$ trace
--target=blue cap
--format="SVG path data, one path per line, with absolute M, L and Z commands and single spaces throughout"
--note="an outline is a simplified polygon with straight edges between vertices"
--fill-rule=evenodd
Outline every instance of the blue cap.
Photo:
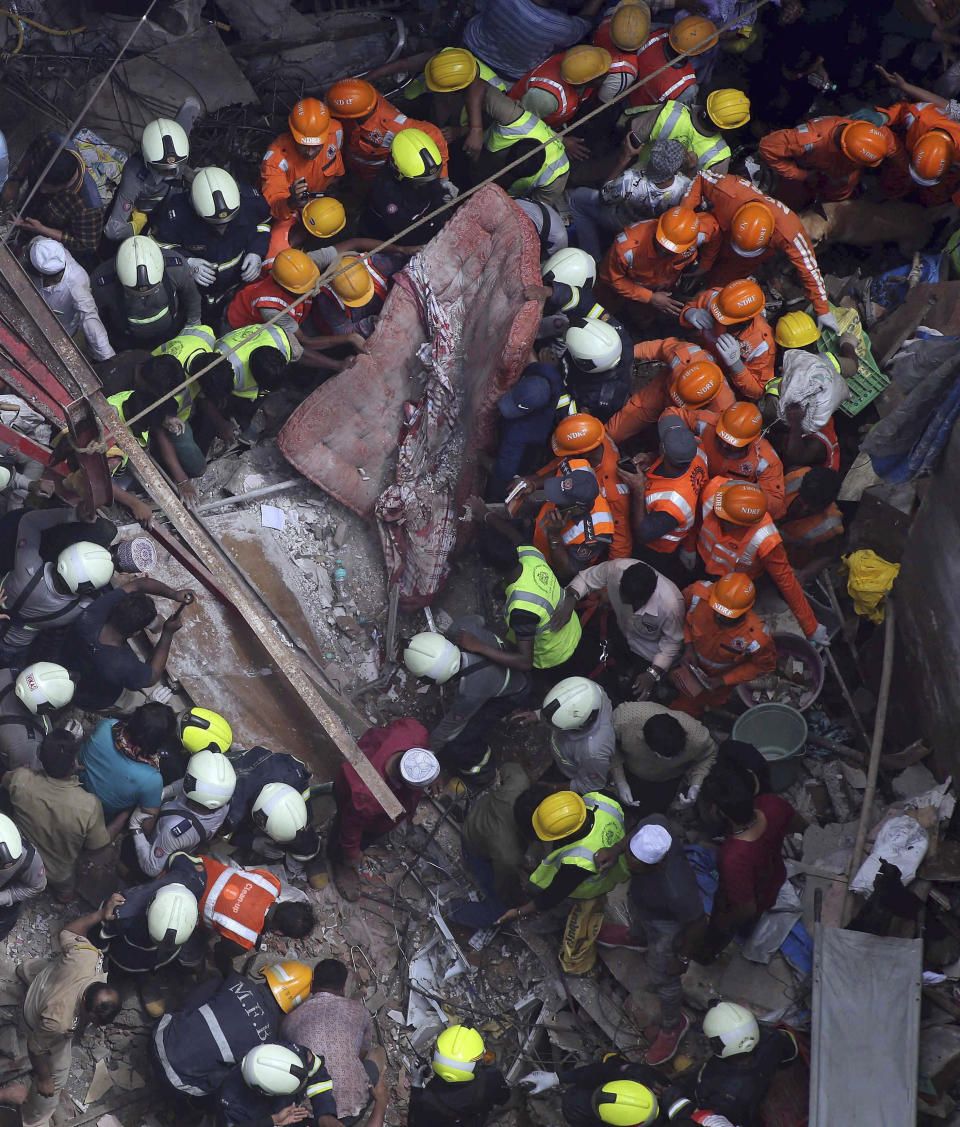
M 519 419 L 546 407 L 552 399 L 554 385 L 551 376 L 559 382 L 559 371 L 550 365 L 535 363 L 527 366 L 518 382 L 498 399 L 498 408 L 502 416 L 507 419 Z
M 566 507 L 574 505 L 593 505 L 600 491 L 596 476 L 592 468 L 578 467 L 546 480 L 544 484 L 544 492 L 548 500 L 559 507 Z

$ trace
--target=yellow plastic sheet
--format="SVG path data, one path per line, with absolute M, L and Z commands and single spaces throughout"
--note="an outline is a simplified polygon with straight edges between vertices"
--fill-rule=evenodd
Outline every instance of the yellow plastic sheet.
M 843 562 L 848 578 L 847 590 L 854 602 L 854 609 L 858 615 L 869 617 L 874 623 L 881 623 L 885 616 L 885 599 L 900 571 L 900 565 L 891 563 L 870 550 L 861 550 L 844 557 Z

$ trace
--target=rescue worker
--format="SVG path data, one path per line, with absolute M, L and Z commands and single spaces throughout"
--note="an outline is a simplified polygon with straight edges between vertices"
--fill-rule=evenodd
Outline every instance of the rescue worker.
M 609 71 L 612 61 L 609 51 L 600 47 L 581 44 L 554 55 L 531 70 L 511 88 L 508 95 L 552 129 L 560 129 L 576 115 L 581 106 L 595 95 L 598 82 Z
M 348 335 L 356 332 L 365 339 L 372 334 L 392 283 L 392 276 L 406 265 L 407 255 L 386 251 L 369 255 L 346 255 L 337 264 L 338 272 L 327 285 L 322 286 L 314 297 L 311 309 L 311 321 L 314 328 L 323 335 Z
M 598 99 L 603 104 L 609 103 L 636 81 L 639 71 L 636 55 L 648 38 L 651 18 L 650 8 L 645 2 L 639 1 L 635 3 L 619 3 L 602 19 L 592 37 L 592 44 L 607 50 L 611 57 L 611 65 L 599 88 Z
M 595 416 L 601 423 L 605 423 L 623 407 L 630 393 L 634 350 L 633 340 L 621 321 L 605 313 L 604 319 L 586 318 L 571 324 L 564 337 L 565 351 L 560 360 L 566 383 L 581 412 Z
M 0 670 L 0 763 L 4 772 L 23 766 L 35 771 L 39 769 L 39 753 L 45 736 L 55 728 L 51 715 L 68 705 L 73 698 L 75 687 L 73 679 L 63 666 L 48 662 L 35 662 L 17 674 L 10 668 Z
M 897 152 L 884 163 L 880 176 L 881 190 L 885 198 L 901 198 L 912 194 L 926 207 L 936 207 L 951 201 L 960 187 L 960 170 L 957 165 L 960 154 L 960 128 L 933 104 L 900 103 L 882 111 L 885 122 L 895 133 L 900 141 Z
M 683 591 L 688 609 L 684 627 L 684 655 L 682 664 L 670 679 L 681 694 L 670 704 L 671 708 L 699 717 L 706 709 L 723 706 L 735 686 L 775 670 L 777 659 L 774 641 L 766 632 L 763 621 L 751 611 L 756 597 L 756 588 L 751 578 L 743 572 L 732 572 L 714 581 L 698 581 Z
M 288 1041 L 271 1041 L 250 1049 L 229 1073 L 217 1092 L 217 1109 L 216 1122 L 219 1127 L 243 1127 L 251 1123 L 294 1122 L 292 1113 L 304 1110 L 303 1103 L 309 1103 L 312 1122 L 319 1127 L 334 1127 L 340 1122 L 336 1117 L 337 1104 L 333 1092 L 333 1082 L 322 1058 L 303 1047 Z
M 559 682 L 545 695 L 538 716 L 550 726 L 550 745 L 553 761 L 549 776 L 564 780 L 564 787 L 580 795 L 605 788 L 609 777 L 611 761 L 615 750 L 615 738 L 612 719 L 613 709 L 609 697 L 598 684 L 583 677 L 569 677 Z
M 148 817 L 136 811 L 131 815 L 130 824 L 136 861 L 141 871 L 148 877 L 160 875 L 172 855 L 179 851 L 200 849 L 215 835 L 225 821 L 236 782 L 236 776 L 232 765 L 224 755 L 202 750 L 191 757 L 184 778 L 165 790 L 166 797 L 155 817 Z
M 393 141 L 403 130 L 414 129 L 426 134 L 441 153 L 440 177 L 447 180 L 449 155 L 446 142 L 440 129 L 431 122 L 408 117 L 400 111 L 368 82 L 359 78 L 347 78 L 334 83 L 327 92 L 325 102 L 344 129 L 343 157 L 353 185 L 372 180 L 389 160 Z
M 502 1107 L 510 1099 L 510 1089 L 501 1071 L 493 1065 L 486 1062 L 484 1041 L 480 1033 L 472 1027 L 455 1024 L 447 1027 L 438 1037 L 432 1060 L 432 1077 L 424 1086 L 411 1088 L 407 1127 L 484 1127 L 495 1107 Z
M 153 350 L 152 356 L 158 359 L 139 366 L 136 385 L 154 398 L 167 393 L 174 393 L 167 401 L 173 407 L 177 422 L 163 425 L 156 439 L 161 458 L 170 466 L 175 483 L 179 483 L 183 475 L 193 479 L 202 477 L 206 467 L 206 459 L 195 439 L 191 423 L 195 404 L 201 390 L 200 381 L 186 382 L 186 386 L 177 391 L 190 375 L 196 375 L 214 362 L 212 351 L 216 338 L 214 330 L 208 325 L 195 325 Z M 169 409 L 164 408 L 164 415 L 168 415 Z M 164 450 L 169 442 L 170 451 Z
M 233 733 L 230 725 L 223 716 L 207 708 L 196 706 L 181 713 L 178 722 L 179 734 L 184 751 L 190 756 L 204 750 L 225 753 L 230 750 L 233 743 Z
M 649 35 L 636 53 L 637 77 L 627 101 L 630 105 L 647 107 L 670 101 L 691 105 L 696 101 L 699 91 L 696 73 L 689 59 L 715 48 L 719 40 L 716 27 L 710 20 L 699 15 L 690 15 L 663 29 Z
M 162 248 L 177 247 L 184 256 L 203 299 L 202 321 L 216 324 L 216 316 L 233 291 L 242 283 L 252 282 L 258 277 L 269 246 L 269 207 L 258 191 L 246 184 L 240 184 L 224 169 L 208 166 L 197 171 L 188 196 L 183 194 L 169 201 L 158 211 L 150 233 Z
M 760 486 L 767 500 L 767 511 L 773 520 L 778 521 L 783 517 L 786 507 L 783 464 L 770 443 L 763 436 L 763 421 L 761 413 L 752 403 L 739 402 L 725 409 L 714 422 L 707 425 L 700 437 L 711 479 L 717 477 L 732 477 L 754 482 Z
M 673 99 L 653 108 L 633 107 L 625 112 L 634 145 L 644 145 L 662 139 L 678 140 L 688 152 L 686 170 L 690 175 L 710 169 L 719 176 L 728 171 L 732 153 L 724 132 L 739 128 L 750 120 L 750 101 L 742 91 L 733 88 L 713 91 L 704 105 L 687 106 Z
M 836 558 L 839 553 L 844 532 L 843 516 L 836 503 L 841 481 L 839 473 L 822 466 L 812 467 L 800 467 L 789 472 L 785 479 L 785 512 L 778 524 L 790 564 L 798 573 L 798 578 L 809 578 Z
M 568 974 L 587 975 L 596 965 L 596 917 L 602 917 L 606 893 L 627 879 L 628 874 L 621 858 L 604 872 L 600 870 L 597 854 L 616 845 L 624 836 L 622 807 L 614 800 L 599 792 L 589 792 L 581 796 L 569 790 L 557 792 L 542 801 L 533 814 L 532 824 L 538 839 L 549 843 L 550 851 L 530 877 L 531 896 L 522 906 L 508 909 L 495 923 L 499 926 L 513 919 L 523 919 L 533 914 L 557 909 L 572 899 L 564 929 L 560 957 L 561 968 Z
M 316 98 L 308 97 L 296 102 L 288 117 L 288 129 L 272 141 L 261 162 L 261 190 L 275 220 L 283 220 L 300 211 L 310 198 L 323 195 L 345 172 L 342 153 L 343 129 L 340 122 L 332 116 L 326 104 Z
M 614 520 L 602 495 L 596 473 L 584 458 L 562 459 L 557 475 L 544 481 L 545 501 L 535 520 L 533 541 L 561 582 L 567 582 L 583 568 L 608 556 L 614 535 Z
M 215 342 L 214 351 L 223 358 L 202 376 L 200 382 L 202 393 L 197 404 L 196 428 L 202 435 L 211 429 L 229 444 L 242 434 L 245 441 L 254 441 L 261 431 L 252 424 L 263 399 L 283 386 L 291 361 L 301 354 L 302 347 L 293 335 L 275 325 L 248 325 L 228 331 Z
M 671 295 L 685 270 L 696 265 L 700 273 L 708 273 L 720 247 L 720 231 L 715 219 L 683 207 L 673 207 L 655 219 L 646 220 L 628 227 L 615 239 L 601 265 L 599 277 L 605 288 L 600 297 L 605 300 L 604 294 L 649 306 L 653 310 L 673 316 L 679 315 L 684 304 Z
M 126 161 L 104 228 L 105 238 L 119 242 L 140 233 L 146 225 L 151 214 L 169 198 L 187 190 L 189 186 L 186 175 L 189 152 L 188 128 L 202 111 L 200 103 L 194 97 L 188 97 L 175 119 L 159 118 L 147 123 L 141 134 L 140 152 L 132 154 Z
M 5 814 L 0 813 L 0 939 L 5 939 L 13 929 L 18 919 L 23 901 L 36 897 L 46 887 L 47 881 L 43 860 L 35 846 L 25 838 L 13 820 Z
M 334 781 L 334 793 L 338 811 L 328 831 L 328 855 L 332 862 L 332 876 L 339 892 L 346 900 L 355 901 L 361 896 L 359 871 L 364 849 L 412 817 L 424 794 L 436 781 L 440 773 L 440 765 L 435 755 L 425 748 L 430 738 L 426 728 L 415 719 L 401 718 L 384 727 L 371 727 L 358 739 L 358 746 L 402 806 L 404 811 L 396 818 L 390 817 L 351 764 L 345 762 L 340 766 Z
M 794 128 L 775 131 L 762 138 L 759 145 L 759 154 L 768 167 L 778 176 L 776 193 L 790 206 L 803 208 L 815 202 L 825 203 L 849 199 L 856 193 L 864 169 L 877 167 L 897 150 L 897 139 L 888 127 L 839 116 L 826 116 L 813 119 Z
M 484 147 L 475 163 L 474 184 L 499 176 L 502 169 L 528 154 L 527 159 L 504 174 L 500 182 L 504 190 L 513 197 L 526 197 L 553 207 L 561 206 L 571 166 L 564 144 L 549 127 L 536 116 L 511 99 L 504 98 L 504 108 L 508 103 L 515 109 L 499 114 L 485 134 Z
M 446 708 L 441 719 L 430 732 L 429 743 L 445 770 L 460 777 L 467 786 L 483 787 L 494 778 L 496 772 L 488 739 L 491 727 L 521 706 L 530 692 L 530 680 L 524 672 L 486 661 L 474 654 L 461 650 L 440 633 L 425 632 L 414 635 L 404 648 L 403 659 L 407 670 L 416 677 L 428 679 L 441 686 L 449 686 L 441 694 Z M 452 637 L 465 630 L 485 644 L 503 649 L 505 644 L 476 614 L 455 619 L 448 630 Z
M 232 973 L 223 978 L 216 976 L 200 985 L 176 1012 L 162 1016 L 152 1035 L 149 1050 L 157 1076 L 169 1090 L 182 1095 L 200 1097 L 213 1094 L 228 1077 L 234 1064 L 250 1050 L 275 1039 L 283 1015 L 290 1012 L 311 993 L 311 967 L 299 962 L 287 961 L 267 965 L 255 978 Z
M 718 365 L 709 360 L 692 362 L 676 372 L 668 387 L 668 398 L 669 404 L 664 413 L 668 417 L 677 417 L 699 438 L 705 430 L 735 398 Z
M 185 326 L 198 324 L 202 318 L 200 296 L 184 256 L 176 249 L 163 250 L 151 239 L 138 234 L 122 242 L 113 261 L 105 263 L 92 275 L 91 286 L 99 313 L 115 346 L 120 349 L 135 348 L 151 349 L 174 336 Z
M 836 322 L 831 313 L 823 280 L 812 245 L 798 216 L 781 201 L 761 193 L 747 180 L 741 177 L 720 174 L 714 170 L 702 170 L 695 179 L 683 203 L 689 208 L 709 210 L 718 223 L 725 237 L 723 246 L 710 272 L 710 281 L 719 286 L 744 277 L 749 263 L 751 270 L 781 253 L 788 258 L 806 295 L 811 302 L 819 325 L 836 330 Z
M 773 331 L 763 316 L 765 301 L 763 292 L 754 280 L 738 279 L 724 286 L 706 289 L 685 305 L 679 317 L 680 323 L 696 330 L 705 347 L 711 350 L 724 367 L 730 383 L 740 397 L 756 401 L 761 397 L 767 383 L 773 377 L 776 353 Z
M 447 217 L 446 212 L 431 219 L 425 218 L 457 195 L 460 190 L 446 177 L 444 152 L 428 132 L 417 129 L 401 131 L 392 141 L 388 160 L 377 174 L 370 188 L 361 222 L 362 229 L 381 239 L 389 239 L 417 223 L 416 237 L 422 244 L 430 240 L 441 228 Z
M 29 243 L 28 269 L 45 303 L 55 315 L 67 334 L 83 347 L 93 361 L 110 360 L 115 354 L 92 293 L 90 277 L 62 244 L 42 236 L 38 236 Z
M 819 624 L 788 562 L 780 534 L 768 513 L 766 497 L 759 485 L 738 480 L 718 478 L 709 481 L 701 497 L 702 522 L 697 541 L 697 551 L 708 575 L 719 577 L 734 571 L 744 572 L 753 580 L 766 572 L 774 582 L 796 618 L 806 636 L 818 644 L 825 644 L 828 640 L 825 628 Z
M 660 1075 L 646 1065 L 630 1061 L 617 1053 L 609 1053 L 598 1063 L 552 1072 L 536 1070 L 521 1078 L 519 1082 L 531 1095 L 539 1095 L 562 1084 L 561 1109 L 565 1123 L 572 1127 L 601 1127 L 621 1125 L 628 1127 L 650 1127 L 661 1122 L 659 1105 L 653 1086 L 662 1083 Z

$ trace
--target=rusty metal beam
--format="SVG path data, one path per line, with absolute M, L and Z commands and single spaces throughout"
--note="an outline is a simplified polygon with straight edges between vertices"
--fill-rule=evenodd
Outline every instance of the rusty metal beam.
M 197 521 L 183 505 L 145 451 L 107 402 L 95 373 L 43 301 L 10 251 L 0 246 L 0 277 L 30 318 L 34 321 L 65 368 L 65 386 L 78 385 L 112 441 L 124 451 L 145 487 L 224 594 L 235 607 L 272 660 L 336 746 L 356 771 L 390 817 L 401 816 L 404 809 L 358 747 L 354 738 L 300 668 L 293 648 L 276 623 L 265 617 L 231 573 Z

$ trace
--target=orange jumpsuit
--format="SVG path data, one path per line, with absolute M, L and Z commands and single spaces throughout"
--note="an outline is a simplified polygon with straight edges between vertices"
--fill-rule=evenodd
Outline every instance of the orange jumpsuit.
M 260 277 L 264 278 L 270 276 L 272 266 L 277 254 L 290 246 L 289 238 L 291 229 L 299 222 L 299 216 L 291 215 L 285 219 L 273 221 L 271 225 L 269 248 L 262 265 Z
M 262 193 L 269 204 L 275 219 L 285 219 L 296 213 L 289 203 L 290 188 L 297 179 L 305 178 L 309 193 L 322 194 L 333 181 L 345 174 L 342 155 L 343 131 L 340 121 L 331 118 L 322 151 L 310 161 L 300 154 L 290 133 L 286 131 L 273 141 L 265 154 L 261 164 Z
M 789 563 L 780 533 L 768 513 L 755 525 L 743 526 L 727 522 L 725 528 L 713 510 L 713 498 L 718 488 L 731 479 L 718 477 L 711 480 L 705 488 L 701 497 L 702 521 L 697 541 L 697 550 L 708 574 L 720 577 L 733 571 L 743 571 L 755 580 L 765 572 L 770 575 L 807 637 L 815 633 L 818 622 Z
M 912 103 L 902 102 L 878 110 L 887 117 L 887 123 L 901 142 L 896 154 L 882 165 L 879 184 L 886 198 L 900 198 L 914 192 L 924 206 L 934 207 L 949 202 L 957 195 L 960 188 L 960 169 L 955 163 L 939 183 L 926 187 L 916 184 L 909 174 L 910 154 L 921 137 L 934 130 L 946 133 L 953 139 L 956 149 L 960 154 L 960 124 L 951 120 L 937 107 L 931 103 Z
M 775 645 L 759 617 L 752 610 L 737 619 L 728 619 L 720 626 L 708 601 L 712 582 L 699 581 L 686 588 L 683 593 L 688 608 L 684 626 L 684 642 L 693 648 L 693 663 L 706 676 L 722 680 L 723 684 L 717 689 L 707 689 L 693 697 L 681 695 L 671 702 L 670 708 L 698 717 L 708 708 L 721 706 L 729 697 L 733 687 L 775 670 L 777 662 Z
M 769 516 L 776 521 L 780 520 L 786 510 L 784 475 L 783 463 L 770 443 L 764 437 L 759 437 L 746 447 L 740 448 L 736 456 L 731 456 L 721 450 L 716 437 L 716 423 L 707 426 L 700 437 L 707 460 L 711 478 L 718 477 L 735 477 L 757 483 L 763 491 L 767 499 Z
M 775 131 L 762 138 L 759 147 L 760 154 L 769 167 L 778 173 L 781 182 L 793 182 L 800 191 L 799 200 L 807 203 L 817 200 L 826 202 L 847 200 L 854 194 L 865 167 L 847 158 L 840 145 L 840 132 L 851 123 L 850 117 L 826 116 L 812 119 L 795 128 Z M 884 126 L 887 143 L 886 157 L 893 156 L 899 145 L 893 133 Z
M 564 79 L 561 73 L 561 64 L 566 52 L 559 52 L 529 72 L 515 83 L 509 92 L 509 97 L 519 102 L 530 89 L 541 89 L 555 97 L 559 104 L 558 110 L 542 119 L 552 129 L 559 129 L 574 116 L 582 103 L 593 95 L 594 89 L 591 85 L 579 90 Z
M 671 553 L 676 551 L 692 532 L 697 516 L 700 495 L 709 478 L 705 456 L 702 449 L 698 449 L 693 461 L 684 473 L 677 477 L 658 476 L 657 471 L 663 461 L 662 457 L 657 459 L 645 473 L 645 505 L 647 513 L 666 512 L 677 520 L 677 527 L 657 539 L 646 543 L 647 547 L 660 553 Z
M 697 175 L 682 205 L 694 209 L 702 206 L 709 210 L 725 233 L 730 231 L 735 213 L 744 204 L 755 201 L 765 203 L 773 213 L 775 226 L 770 242 L 762 253 L 751 258 L 741 256 L 726 243 L 709 274 L 711 282 L 720 286 L 753 273 L 755 265 L 779 253 L 787 255 L 798 275 L 800 282 L 818 316 L 829 312 L 829 305 L 823 280 L 812 245 L 798 216 L 786 205 L 758 191 L 745 179 L 731 175 L 719 176 L 707 170 Z
M 728 379 L 740 397 L 755 401 L 761 397 L 767 383 L 774 375 L 776 349 L 773 331 L 762 315 L 758 314 L 747 322 L 726 326 L 716 324 L 706 332 L 698 334 L 708 349 L 722 333 L 729 333 L 739 341 L 744 369 L 738 374 L 728 373 Z M 710 303 L 721 287 L 713 287 L 703 291 L 684 307 L 680 315 L 680 322 L 685 324 L 685 312 L 696 307 L 709 310 Z
M 802 480 L 812 467 L 802 467 L 791 471 L 786 475 L 785 484 L 787 508 L 785 517 L 780 521 L 779 526 L 791 565 L 795 567 L 804 567 L 822 553 L 815 550 L 844 534 L 843 515 L 834 502 L 819 512 L 810 513 L 804 510 L 804 515 L 791 515 L 791 508 L 798 495 Z
M 381 95 L 373 111 L 364 119 L 344 122 L 345 139 L 343 149 L 347 169 L 352 176 L 361 181 L 372 180 L 389 159 L 391 143 L 396 135 L 403 130 L 413 128 L 423 131 L 436 143 L 442 158 L 440 177 L 444 179 L 448 178 L 448 163 L 449 153 L 447 143 L 439 128 L 431 122 L 410 118 L 399 111 L 394 105 Z
M 656 241 L 657 219 L 642 221 L 627 227 L 614 241 L 603 261 L 599 274 L 600 280 L 622 298 L 648 304 L 655 290 L 672 290 L 685 268 L 698 264 L 703 271 L 709 271 L 720 249 L 721 239 L 719 226 L 713 217 L 700 214 L 700 232 L 696 244 L 685 252 L 665 254 L 658 250 Z
M 620 480 L 617 465 L 620 456 L 616 446 L 610 435 L 608 426 L 603 442 L 603 454 L 601 462 L 594 470 L 601 489 L 601 495 L 606 501 L 614 522 L 613 542 L 609 554 L 610 559 L 630 558 L 632 552 L 631 503 L 629 487 Z M 538 472 L 543 475 L 556 472 L 563 459 L 555 458 Z

